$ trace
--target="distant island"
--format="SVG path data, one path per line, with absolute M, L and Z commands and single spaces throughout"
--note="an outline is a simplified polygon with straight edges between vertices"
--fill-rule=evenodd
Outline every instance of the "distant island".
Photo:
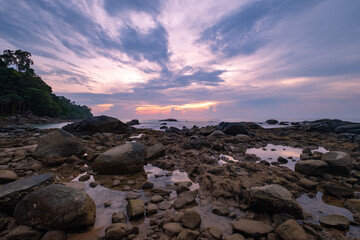
M 158 121 L 160 122 L 179 122 L 177 120 L 172 118 L 167 118 L 169 119 L 164 119 Z
M 30 112 L 37 116 L 64 119 L 81 119 L 91 117 L 93 116 L 90 108 L 84 105 L 78 105 L 74 102 L 62 96 L 57 96 L 52 92 L 52 88 L 43 81 L 40 76 L 36 75 L 34 71 L 30 66 L 34 64 L 31 58 L 31 53 L 20 50 L 4 50 L 3 54 L 0 57 L 0 116 L 7 116 L 17 114 L 25 114 Z

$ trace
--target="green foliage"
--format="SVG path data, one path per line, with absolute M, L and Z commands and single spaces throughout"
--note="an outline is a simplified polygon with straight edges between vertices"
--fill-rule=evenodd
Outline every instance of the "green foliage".
M 20 50 L 13 51 L 9 50 L 5 50 L 3 55 L 0 55 L 0 114 L 6 115 L 7 114 L 23 113 L 29 111 L 36 115 L 41 116 L 57 117 L 65 119 L 78 119 L 90 117 L 92 116 L 91 109 L 86 106 L 81 106 L 64 97 L 59 97 L 52 93 L 52 89 L 38 76 L 34 72 L 30 67 L 32 61 L 30 58 L 31 54 Z M 18 70 L 8 67 L 12 65 L 16 65 Z

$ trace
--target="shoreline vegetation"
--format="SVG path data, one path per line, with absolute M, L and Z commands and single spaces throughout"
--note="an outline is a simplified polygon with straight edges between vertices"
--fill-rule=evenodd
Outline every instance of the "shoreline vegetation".
M 34 71 L 31 67 L 33 64 L 30 53 L 22 50 L 5 50 L 0 57 L 0 119 L 4 119 L 9 115 L 15 116 L 15 120 L 22 117 L 24 119 L 19 119 L 20 124 L 28 119 L 30 123 L 36 123 L 51 122 L 53 118 L 64 120 L 67 119 L 83 119 L 88 117 L 92 117 L 91 109 L 83 105 L 78 105 L 70 100 L 62 96 L 57 96 L 52 92 L 52 88 L 45 83 Z

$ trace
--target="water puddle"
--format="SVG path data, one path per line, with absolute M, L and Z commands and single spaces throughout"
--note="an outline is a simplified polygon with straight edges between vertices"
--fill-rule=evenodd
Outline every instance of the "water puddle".
M 342 215 L 346 217 L 350 220 L 354 220 L 353 215 L 350 211 L 344 208 L 328 204 L 324 202 L 332 203 L 322 192 L 317 192 L 315 197 L 311 198 L 306 194 L 304 194 L 297 199 L 296 199 L 300 206 L 302 207 L 303 211 L 311 214 L 311 218 L 307 220 L 315 224 L 320 224 L 319 219 L 327 215 L 334 214 Z M 349 237 L 360 237 L 360 227 L 351 226 L 346 236 Z M 335 201 L 333 204 L 337 205 L 341 205 Z
M 301 155 L 303 149 L 299 148 L 295 148 L 287 146 L 282 145 L 278 145 L 268 144 L 266 147 L 262 148 L 253 148 L 247 149 L 246 153 L 250 154 L 254 154 L 264 160 L 270 163 L 270 164 L 273 162 L 277 162 L 278 157 L 282 157 L 287 159 L 289 163 L 283 164 L 280 165 L 285 166 L 292 170 L 294 170 L 295 166 L 295 163 L 300 160 L 300 153 Z M 321 147 L 317 148 L 319 149 L 312 150 L 312 152 L 316 151 L 324 153 L 328 151 L 325 148 Z
M 104 235 L 105 228 L 112 223 L 112 213 L 121 211 L 126 213 L 126 207 L 127 203 L 126 196 L 131 192 L 139 193 L 140 195 L 139 199 L 143 200 L 145 202 L 149 201 L 148 190 L 142 190 L 141 185 L 147 181 L 154 183 L 154 187 L 165 188 L 172 191 L 169 199 L 173 199 L 177 196 L 175 184 L 179 182 L 190 182 L 191 186 L 189 187 L 191 191 L 195 190 L 199 188 L 199 184 L 195 183 L 188 177 L 187 173 L 176 170 L 172 172 L 161 169 L 150 164 L 146 164 L 144 168 L 145 173 L 134 174 L 130 175 L 111 175 L 105 176 L 101 175 L 97 176 L 90 176 L 90 179 L 84 182 L 78 182 L 79 178 L 87 173 L 81 174 L 72 180 L 71 184 L 83 183 L 84 191 L 94 200 L 96 207 L 96 221 L 94 226 L 81 233 L 71 233 L 69 239 L 72 240 L 80 240 L 84 239 L 91 240 L 95 240 Z M 127 221 L 127 225 L 138 226 L 140 230 L 140 234 L 145 234 L 150 228 L 150 218 L 146 217 L 135 221 Z M 113 178 L 119 177 L 121 184 L 110 189 L 113 184 Z M 95 180 L 101 183 L 93 189 L 88 185 Z M 132 188 L 127 191 L 122 190 L 125 185 Z M 108 207 L 104 206 L 104 202 L 109 202 L 112 204 Z M 140 239 L 143 236 L 139 235 Z
M 130 136 L 130 139 L 139 139 L 146 134 L 141 134 L 134 136 Z

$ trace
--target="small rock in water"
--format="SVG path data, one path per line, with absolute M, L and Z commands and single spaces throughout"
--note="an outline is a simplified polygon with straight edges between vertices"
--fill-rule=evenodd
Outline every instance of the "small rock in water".
M 218 202 L 214 204 L 213 209 L 213 213 L 214 213 L 221 216 L 228 216 L 229 214 L 229 209 L 227 205 L 223 203 L 219 202 Z
M 341 230 L 345 230 L 349 229 L 350 225 L 350 223 L 349 219 L 341 215 L 333 214 L 332 215 L 328 215 L 319 219 L 320 223 L 324 226 L 332 228 L 336 228 Z
M 120 212 L 114 212 L 112 215 L 112 223 L 125 223 L 127 219 L 127 218 L 125 214 L 126 213 Z
M 134 181 L 130 180 L 126 183 L 129 185 L 134 185 L 136 183 Z
M 110 207 L 112 203 L 110 202 L 112 201 L 106 201 L 105 203 L 104 201 L 104 206 L 105 208 Z
M 146 214 L 149 215 L 156 214 L 158 211 L 158 206 L 156 204 L 150 203 L 148 205 L 147 203 L 146 210 Z
M 182 217 L 181 216 L 181 221 L 182 225 L 186 228 L 192 229 L 192 230 L 196 229 L 200 227 L 202 221 L 200 216 L 196 211 L 191 209 L 192 210 L 186 210 Z
M 154 174 L 155 178 L 163 177 L 165 175 L 163 174 L 155 174 L 155 176 Z
M 308 239 L 306 234 L 304 230 L 295 220 L 291 219 L 289 219 L 284 223 L 279 226 L 276 230 L 276 234 L 282 239 L 287 240 L 293 239 L 300 240 L 306 240 Z
M 120 180 L 116 179 L 115 179 L 112 184 L 112 187 L 119 186 L 121 184 Z
M 94 188 L 99 185 L 99 182 L 95 181 L 91 182 L 90 181 L 89 186 L 92 188 Z
M 232 223 L 232 228 L 235 233 L 238 233 L 243 234 L 247 236 L 254 237 L 259 237 L 266 236 L 266 235 L 274 230 L 272 226 L 269 225 L 259 221 L 250 220 L 244 219 L 239 219 L 241 220 Z
M 128 235 L 129 230 L 127 225 L 123 223 L 116 223 L 106 227 L 105 232 L 105 238 L 108 240 L 120 240 L 124 238 Z
M 167 174 L 166 172 L 166 176 L 172 176 L 174 174 L 172 172 L 168 172 Z
M 174 237 L 178 235 L 183 229 L 181 225 L 182 224 L 176 223 L 166 223 L 163 227 L 165 235 L 169 237 Z
M 126 199 L 127 200 L 131 199 L 135 199 L 140 198 L 141 194 L 139 193 L 133 192 L 131 192 L 127 194 Z
M 223 234 L 221 231 L 214 227 L 208 227 L 204 229 L 200 232 L 201 237 L 206 239 L 209 240 L 222 240 Z
M 136 200 L 129 200 L 127 206 L 127 214 L 131 220 L 132 219 L 142 217 L 144 216 L 145 211 L 144 207 L 144 203 L 143 201 L 139 199 L 134 199 Z
M 89 174 L 85 174 L 79 177 L 79 181 L 86 181 L 90 179 L 90 175 Z
M 159 204 L 159 209 L 162 210 L 167 210 L 172 208 L 172 203 L 164 201 Z
M 283 164 L 289 163 L 288 162 L 288 160 L 287 159 L 280 156 L 281 157 L 278 157 L 277 161 Z
M 142 189 L 149 189 L 153 188 L 154 184 L 155 183 L 150 182 L 146 182 L 142 185 Z
M 155 195 L 151 197 L 151 202 L 154 203 L 158 203 L 163 201 L 165 199 L 160 195 Z

